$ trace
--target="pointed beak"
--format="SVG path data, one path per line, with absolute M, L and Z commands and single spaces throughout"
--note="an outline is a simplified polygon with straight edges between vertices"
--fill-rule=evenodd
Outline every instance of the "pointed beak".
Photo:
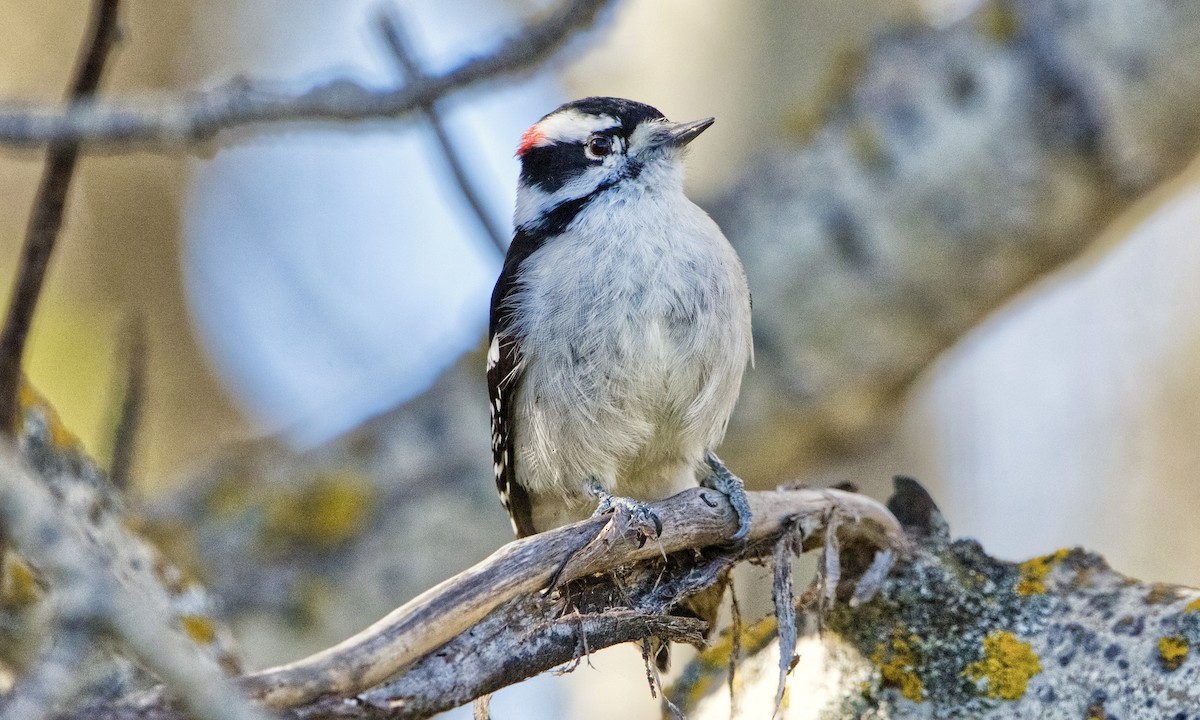
M 665 122 L 657 124 L 650 139 L 650 146 L 655 147 L 672 147 L 679 148 L 687 145 L 715 122 L 715 118 L 709 118 L 690 122 L 676 123 Z

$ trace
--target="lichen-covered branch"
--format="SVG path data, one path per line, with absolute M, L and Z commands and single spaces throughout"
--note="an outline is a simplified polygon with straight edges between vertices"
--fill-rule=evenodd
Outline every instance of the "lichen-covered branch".
M 428 107 L 440 98 L 472 85 L 531 68 L 546 60 L 577 32 L 590 26 L 610 0 L 566 0 L 544 17 L 530 23 L 493 49 L 441 74 L 420 75 L 397 89 L 370 88 L 348 78 L 327 82 L 300 93 L 279 89 L 264 83 L 241 80 L 210 90 L 181 97 L 72 102 L 64 110 L 19 106 L 11 100 L 0 103 L 0 144 L 28 147 L 77 143 L 106 145 L 109 149 L 168 149 L 210 138 L 222 130 L 267 122 L 355 120 L 392 118 Z
M 1162 717 L 1189 717 L 1200 704 L 1200 590 L 1135 580 L 1114 571 L 1098 556 L 1079 549 L 1058 551 L 1019 564 L 997 560 L 971 539 L 954 540 L 928 496 L 914 482 L 901 480 L 891 505 L 919 549 L 885 581 L 873 601 L 854 607 L 841 602 L 822 618 L 816 593 L 805 594 L 797 608 L 803 633 L 798 646 L 800 660 L 791 674 L 782 720 L 883 717 L 901 720 L 965 716 L 986 720 Z M 773 619 L 767 619 L 739 639 L 749 655 L 737 666 L 738 719 L 770 717 L 778 653 Z M 729 637 L 699 657 L 672 694 L 693 720 L 730 719 L 729 684 L 725 683 Z
M 137 574 L 151 569 L 121 562 L 138 549 L 132 542 L 116 548 L 111 544 L 119 530 L 94 519 L 81 523 L 72 506 L 85 499 L 89 489 L 76 479 L 65 483 L 49 477 L 36 477 L 18 455 L 12 443 L 0 443 L 0 515 L 13 546 L 42 575 L 54 593 L 63 637 L 47 639 L 49 643 L 64 642 L 74 651 L 69 659 L 52 652 L 25 679 L 19 681 L 5 716 L 14 720 L 40 716 L 52 708 L 42 702 L 63 700 L 57 688 L 46 688 L 58 672 L 68 673 L 78 682 L 82 670 L 62 663 L 85 663 L 83 638 L 91 640 L 103 634 L 111 635 L 134 657 L 174 692 L 194 716 L 208 720 L 261 720 L 265 715 L 240 699 L 217 662 L 188 637 L 159 595 L 146 593 L 139 585 Z M 108 511 L 103 506 L 93 506 L 88 515 L 104 517 Z

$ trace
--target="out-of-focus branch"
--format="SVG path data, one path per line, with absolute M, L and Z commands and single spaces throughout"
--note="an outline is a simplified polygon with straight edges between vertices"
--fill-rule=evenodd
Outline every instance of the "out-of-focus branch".
M 1200 146 L 1200 5 L 1130 0 L 1098 0 L 1070 8 L 1052 0 L 992 1 L 971 20 L 947 29 L 901 27 L 876 38 L 827 119 L 798 146 L 765 153 L 753 168 L 708 209 L 739 251 L 753 292 L 756 367 L 748 373 L 722 456 L 744 477 L 778 480 L 809 472 L 840 480 L 854 478 L 856 462 L 886 446 L 910 385 L 937 357 L 1021 288 L 1076 256 L 1133 199 L 1192 160 Z
M 84 537 L 76 527 L 66 522 L 48 487 L 22 464 L 11 444 L 0 445 L 0 514 L 14 547 L 48 578 L 72 632 L 93 636 L 107 631 L 168 687 L 196 717 L 208 720 L 263 720 L 263 714 L 241 698 L 216 662 L 201 651 L 157 606 L 147 601 L 113 574 L 116 564 L 93 539 Z M 46 680 L 37 670 L 32 679 L 40 685 L 31 692 L 23 692 L 19 683 L 16 697 L 23 701 L 5 718 L 27 718 L 49 709 L 33 707 L 33 701 L 46 696 L 42 689 Z
M 109 480 L 115 488 L 125 492 L 128 488 L 145 394 L 146 378 L 147 348 L 145 323 L 140 316 L 134 315 L 126 324 L 124 333 L 125 347 L 124 359 L 126 364 L 120 405 L 112 442 L 111 460 L 109 470 Z
M 64 143 L 50 149 L 28 223 L 25 240 L 3 328 L 0 332 L 0 428 L 11 436 L 15 433 L 19 413 L 17 394 L 20 386 L 23 352 L 50 259 L 61 227 L 65 204 L 78 157 L 78 143 Z M 100 82 L 107 57 L 116 38 L 119 0 L 94 0 L 89 28 L 67 97 L 72 102 L 85 100 L 94 94 Z
M 492 51 L 469 60 L 445 73 L 419 76 L 397 89 L 371 88 L 347 79 L 334 80 L 297 94 L 260 83 L 239 81 L 182 98 L 174 97 L 143 101 L 73 102 L 64 109 L 18 107 L 10 101 L 0 113 L 0 144 L 29 147 L 84 142 L 124 148 L 167 148 L 210 138 L 222 130 L 263 122 L 373 119 L 392 118 L 425 108 L 438 99 L 466 87 L 531 68 L 546 60 L 576 33 L 591 26 L 600 12 L 613 0 L 567 0 L 543 18 L 530 23 Z
M 508 246 L 508 233 L 497 226 L 484 204 L 448 131 L 436 103 L 431 103 L 423 108 L 423 112 L 439 146 L 447 167 L 452 174 L 462 196 L 470 208 L 480 227 L 503 256 Z M 389 7 L 381 13 L 379 21 L 381 32 L 392 54 L 403 72 L 407 82 L 419 81 L 425 75 L 415 57 L 402 20 L 396 9 Z

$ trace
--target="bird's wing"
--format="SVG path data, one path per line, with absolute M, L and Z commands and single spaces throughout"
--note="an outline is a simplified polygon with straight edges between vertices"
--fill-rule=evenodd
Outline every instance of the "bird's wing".
M 501 502 L 508 512 L 517 536 L 522 537 L 534 534 L 531 503 L 528 494 L 517 478 L 514 417 L 516 391 L 522 381 L 522 357 L 519 338 L 513 331 L 513 295 L 517 288 L 516 277 L 518 266 L 540 245 L 519 230 L 508 252 L 503 268 L 492 295 L 491 306 L 490 338 L 487 359 L 487 375 L 492 433 L 491 440 L 495 477 Z

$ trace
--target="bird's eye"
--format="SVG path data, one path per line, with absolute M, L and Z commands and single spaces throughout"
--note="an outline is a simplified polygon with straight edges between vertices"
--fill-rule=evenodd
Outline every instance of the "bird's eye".
M 585 153 L 591 158 L 598 159 L 613 153 L 613 143 L 611 138 L 601 135 L 595 135 L 588 139 L 586 144 Z

